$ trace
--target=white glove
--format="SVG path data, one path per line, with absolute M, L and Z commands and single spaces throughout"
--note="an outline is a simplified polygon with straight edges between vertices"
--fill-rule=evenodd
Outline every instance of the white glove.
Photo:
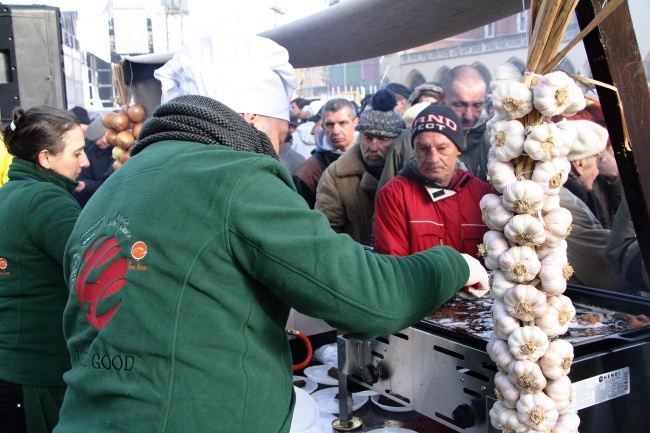
M 463 288 L 457 292 L 457 295 L 463 298 L 467 299 L 475 297 L 483 297 L 489 290 L 489 286 L 488 275 L 486 270 L 477 259 L 467 254 L 461 254 L 467 263 L 470 271 L 468 280 Z

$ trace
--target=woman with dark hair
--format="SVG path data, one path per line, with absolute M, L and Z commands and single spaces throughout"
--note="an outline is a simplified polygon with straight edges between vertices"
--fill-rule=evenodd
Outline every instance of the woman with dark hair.
M 58 421 L 58 414 L 65 390 L 63 373 L 70 369 L 70 356 L 67 350 L 62 329 L 62 315 L 68 296 L 62 265 L 65 246 L 80 212 L 80 207 L 71 195 L 77 184 L 75 180 L 83 168 L 89 164 L 84 151 L 84 134 L 77 119 L 69 112 L 49 107 L 36 107 L 25 111 L 20 108 L 14 110 L 12 122 L 4 127 L 2 131 L 7 149 L 14 157 L 9 169 L 9 181 L 0 188 L 0 433 L 30 432 L 51 432 Z

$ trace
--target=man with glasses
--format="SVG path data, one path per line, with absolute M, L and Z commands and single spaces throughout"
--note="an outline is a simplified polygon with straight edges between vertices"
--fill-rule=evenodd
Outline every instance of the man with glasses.
M 404 256 L 440 245 L 448 245 L 463 253 L 476 257 L 484 234 L 489 228 L 483 223 L 479 202 L 481 198 L 492 190 L 490 186 L 465 170 L 458 159 L 465 147 L 462 120 L 451 107 L 440 105 L 429 105 L 416 117 L 411 129 L 411 137 L 416 157 L 409 160 L 401 171 L 379 191 L 375 211 L 375 248 L 380 253 Z

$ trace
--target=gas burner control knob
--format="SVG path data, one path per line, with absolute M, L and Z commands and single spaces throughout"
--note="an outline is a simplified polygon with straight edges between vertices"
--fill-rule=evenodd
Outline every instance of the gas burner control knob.
M 371 385 L 377 383 L 380 377 L 380 371 L 375 365 L 369 364 L 363 367 L 361 371 L 361 375 L 363 380 L 366 384 Z
M 465 428 L 469 428 L 475 425 L 476 421 L 476 416 L 474 411 L 470 405 L 466 404 L 460 404 L 452 413 L 452 418 L 457 422 L 460 427 Z

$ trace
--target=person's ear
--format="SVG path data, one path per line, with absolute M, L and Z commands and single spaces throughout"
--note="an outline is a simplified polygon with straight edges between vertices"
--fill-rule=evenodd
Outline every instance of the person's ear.
M 47 169 L 51 169 L 51 165 L 49 159 L 49 151 L 45 149 L 39 152 L 38 157 L 38 162 L 40 166 Z
M 240 113 L 240 114 L 243 118 L 249 125 L 253 126 L 255 122 L 255 120 L 257 116 L 256 114 L 248 113 Z
M 572 164 L 574 168 L 575 171 L 579 176 L 583 174 L 586 166 L 587 161 L 583 158 L 573 162 Z

